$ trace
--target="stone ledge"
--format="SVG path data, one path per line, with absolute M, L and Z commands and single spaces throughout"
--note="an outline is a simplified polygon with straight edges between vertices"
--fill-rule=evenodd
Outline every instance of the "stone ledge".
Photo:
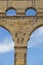
M 13 48 L 27 48 L 27 46 L 16 46 Z

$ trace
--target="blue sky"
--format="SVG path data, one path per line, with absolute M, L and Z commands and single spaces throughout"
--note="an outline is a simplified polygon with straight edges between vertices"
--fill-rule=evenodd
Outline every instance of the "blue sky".
M 39 27 L 41 28 L 36 29 L 32 34 L 30 37 L 30 40 L 28 42 L 27 47 L 28 45 L 27 56 L 27 65 L 29 64 L 30 65 L 43 65 L 43 27 Z
M 31 34 L 30 39 L 27 44 L 28 49 L 27 50 L 27 65 L 43 65 L 43 27 L 41 27 L 37 29 Z M 12 37 L 10 33 L 5 29 L 1 27 L 0 28 L 0 65 L 14 65 L 14 40 L 13 42 Z M 36 15 L 36 12 L 32 10 L 30 12 L 30 9 L 28 13 L 28 10 L 26 14 L 28 15 L 26 16 L 31 15 L 29 16 L 34 15 L 32 16 Z M 6 13 L 8 14 L 5 15 L 9 16 L 11 14 L 12 17 L 12 14 L 15 15 L 14 13 L 15 13 L 13 10 Z

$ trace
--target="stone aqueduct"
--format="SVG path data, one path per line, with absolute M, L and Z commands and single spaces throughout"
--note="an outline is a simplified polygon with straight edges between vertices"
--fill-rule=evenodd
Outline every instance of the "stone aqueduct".
M 43 25 L 43 0 L 0 0 L 0 26 L 1 26 L 7 29 L 11 34 L 15 43 L 15 61 L 14 59 L 15 64 L 13 65 L 26 65 L 26 61 L 27 47 L 27 43 L 30 38 L 31 33 L 36 29 L 41 26 Z M 29 7 L 30 9 L 30 7 L 36 10 L 37 11 L 37 15 L 35 16 L 27 16 L 26 17 L 25 12 Z M 16 9 L 17 13 L 17 15 L 15 16 L 6 16 L 6 14 L 5 14 L 8 9 L 9 9 L 12 8 Z

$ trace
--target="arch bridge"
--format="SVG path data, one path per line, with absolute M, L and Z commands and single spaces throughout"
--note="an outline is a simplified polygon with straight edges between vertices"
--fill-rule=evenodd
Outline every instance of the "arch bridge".
M 30 36 L 34 30 L 41 26 L 43 26 L 43 0 L 0 0 L 0 26 L 4 27 L 5 28 L 9 31 L 10 31 L 10 32 L 12 35 L 13 39 L 15 43 L 15 48 L 14 46 L 15 50 L 15 58 L 14 62 L 15 64 L 13 65 L 26 65 L 26 61 L 27 47 L 27 42 L 30 38 Z M 26 9 L 27 11 L 30 7 L 31 8 L 35 10 L 36 10 L 36 15 L 34 16 L 26 16 L 25 11 L 26 13 Z M 6 13 L 9 9 L 13 9 L 16 10 L 17 14 L 16 12 L 16 16 L 7 16 Z

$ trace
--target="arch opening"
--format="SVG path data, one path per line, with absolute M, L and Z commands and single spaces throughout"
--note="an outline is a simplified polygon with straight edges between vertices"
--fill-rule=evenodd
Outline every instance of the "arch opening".
M 5 16 L 16 16 L 16 9 L 15 9 L 11 7 L 7 9 L 5 14 L 7 15 Z
M 14 50 L 14 40 L 13 42 L 12 36 L 9 32 L 9 31 L 5 29 L 5 28 L 0 26 L 0 65 L 14 65 L 14 53 L 15 55 Z M 8 59 L 9 59 L 9 60 L 8 61 Z
M 42 26 L 38 28 L 31 34 L 30 39 L 28 42 L 27 47 L 28 47 L 27 52 L 27 65 L 29 64 L 30 65 L 39 65 L 37 64 L 43 65 L 43 26 Z
M 27 17 L 28 16 L 36 16 L 37 14 L 37 12 L 35 8 L 29 7 L 31 8 L 26 9 L 25 13 Z

